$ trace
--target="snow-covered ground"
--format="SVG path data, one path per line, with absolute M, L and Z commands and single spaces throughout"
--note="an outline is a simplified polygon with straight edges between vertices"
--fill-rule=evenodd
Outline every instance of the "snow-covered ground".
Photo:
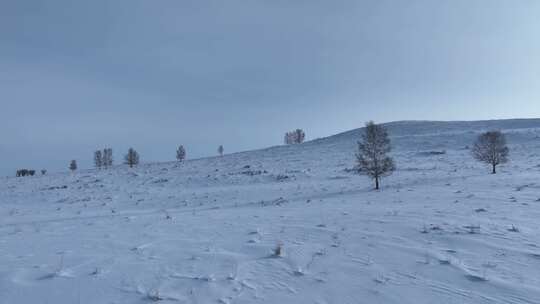
M 540 303 L 540 119 L 480 122 L 401 122 L 389 124 L 398 171 L 392 176 L 383 180 L 382 191 L 373 191 L 371 180 L 351 172 L 360 129 L 294 146 L 282 146 L 206 159 L 190 160 L 181 165 L 174 162 L 142 165 L 132 170 L 123 166 L 104 171 L 91 170 L 26 178 L 0 179 L 0 303 L 152 303 L 383 303 Z M 491 175 L 488 167 L 474 161 L 468 149 L 478 132 L 492 128 L 501 129 L 507 134 L 511 152 L 511 163 L 501 166 L 497 175 Z M 281 256 L 274 256 L 276 246 L 283 248 Z

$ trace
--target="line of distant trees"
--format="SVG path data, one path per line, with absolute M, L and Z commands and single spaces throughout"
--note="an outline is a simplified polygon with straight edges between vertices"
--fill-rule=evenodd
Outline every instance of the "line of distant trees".
M 93 159 L 94 165 L 96 169 L 107 169 L 112 167 L 114 163 L 113 152 L 112 148 L 106 148 L 102 150 L 97 150 L 94 152 Z M 129 148 L 127 152 L 124 157 L 124 164 L 128 165 L 131 168 L 137 166 L 140 162 L 140 157 L 138 152 L 133 148 Z M 187 152 L 183 145 L 180 145 L 176 151 L 176 158 L 179 162 L 183 162 L 186 158 Z M 35 170 L 21 169 L 22 170 L 17 170 L 16 175 L 18 177 L 29 176 L 35 176 Z M 73 172 L 78 169 L 78 165 L 76 160 L 70 160 L 68 168 Z M 217 151 L 220 156 L 224 156 L 224 149 L 223 145 L 219 145 Z M 45 175 L 47 171 L 45 170 L 41 170 L 42 175 Z
M 375 184 L 375 189 L 380 189 L 380 180 L 392 174 L 396 168 L 393 158 L 388 155 L 391 151 L 391 143 L 387 129 L 383 126 L 370 121 L 366 124 L 357 148 L 356 159 L 356 171 L 373 179 Z M 478 136 L 471 150 L 472 155 L 476 160 L 490 165 L 492 174 L 496 174 L 496 167 L 509 161 L 509 149 L 507 146 L 505 135 L 501 132 L 496 130 L 483 133 Z M 112 148 L 94 151 L 94 164 L 97 169 L 106 169 L 112 167 L 114 162 Z M 299 144 L 304 142 L 305 138 L 305 132 L 301 129 L 297 129 L 286 133 L 284 139 L 284 144 Z M 129 148 L 127 153 L 124 157 L 124 164 L 126 164 L 131 168 L 138 165 L 140 161 L 139 153 L 133 148 Z M 176 149 L 176 158 L 179 162 L 183 162 L 186 158 L 186 150 L 182 144 Z M 21 169 L 16 172 L 16 177 L 34 176 L 36 171 L 27 169 Z M 69 169 L 73 172 L 78 169 L 77 160 L 70 160 Z M 224 153 L 224 149 L 223 145 L 219 145 L 217 151 L 221 157 Z M 43 169 L 40 174 L 45 175 L 47 171 Z

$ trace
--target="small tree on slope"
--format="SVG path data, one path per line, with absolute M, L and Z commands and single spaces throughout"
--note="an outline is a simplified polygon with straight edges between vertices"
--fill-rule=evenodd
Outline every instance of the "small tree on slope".
M 101 151 L 99 150 L 94 152 L 94 162 L 95 166 L 97 169 L 101 169 L 103 165 L 103 156 Z
M 139 155 L 137 151 L 132 148 L 129 148 L 128 152 L 125 156 L 125 164 L 129 165 L 130 167 L 131 168 L 139 164 Z
M 375 180 L 375 189 L 379 189 L 380 178 L 391 175 L 395 169 L 395 166 L 392 158 L 386 155 L 391 151 L 390 139 L 385 128 L 370 121 L 366 125 L 364 132 L 362 135 L 362 141 L 358 143 L 358 152 L 356 155 L 359 173 L 366 175 Z
M 176 157 L 178 161 L 182 162 L 186 157 L 186 152 L 184 147 L 182 146 L 184 145 L 180 145 L 176 152 Z
M 70 170 L 73 171 L 77 170 L 77 164 L 76 160 L 71 160 L 69 167 Z
M 492 174 L 496 174 L 496 167 L 497 165 L 506 163 L 508 161 L 509 149 L 506 144 L 506 140 L 504 134 L 499 131 L 489 131 L 478 136 L 478 137 L 472 149 L 472 153 L 474 158 L 479 161 L 492 165 Z
M 223 156 L 224 152 L 224 148 L 223 145 L 220 145 L 218 148 L 218 152 L 220 156 Z
M 304 142 L 305 138 L 305 132 L 301 129 L 297 129 L 294 131 L 295 135 L 295 142 L 298 144 L 300 144 Z
M 103 150 L 102 155 L 102 165 L 105 169 L 106 168 L 112 167 L 113 163 L 113 152 L 111 148 L 107 148 Z

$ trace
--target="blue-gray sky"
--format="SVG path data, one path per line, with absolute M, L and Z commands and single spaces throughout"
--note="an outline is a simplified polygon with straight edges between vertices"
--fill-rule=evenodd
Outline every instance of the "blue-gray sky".
M 540 0 L 412 0 L 408 1 L 314 0 L 115 0 L 74 1 L 70 0 L 0 0 L 0 175 L 12 174 L 15 168 L 26 167 L 53 171 L 66 170 L 70 159 L 77 159 L 81 167 L 90 167 L 94 149 L 111 146 L 118 163 L 128 146 L 136 147 L 144 161 L 173 160 L 176 146 L 184 143 L 190 157 L 214 155 L 219 144 L 223 144 L 227 152 L 258 148 L 281 143 L 284 131 L 298 127 L 305 128 L 308 138 L 321 137 L 361 126 L 366 120 L 385 121 L 410 119 L 457 120 L 527 117 L 540 117 Z

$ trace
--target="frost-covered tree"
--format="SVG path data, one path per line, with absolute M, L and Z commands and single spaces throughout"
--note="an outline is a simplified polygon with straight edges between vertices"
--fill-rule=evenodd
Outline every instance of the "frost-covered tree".
M 97 169 L 101 169 L 103 165 L 103 155 L 101 151 L 99 150 L 94 152 L 94 162 L 95 166 Z
M 102 155 L 102 167 L 107 168 L 112 167 L 113 163 L 113 151 L 111 148 L 107 148 L 103 150 Z
M 78 167 L 77 164 L 76 160 L 71 160 L 69 167 L 70 170 L 73 171 L 77 170 Z
M 178 161 L 182 162 L 186 157 L 186 151 L 182 144 L 180 145 L 177 150 L 176 153 L 176 157 Z
M 392 158 L 387 155 L 391 150 L 390 140 L 386 128 L 371 121 L 367 123 L 362 136 L 362 141 L 358 143 L 358 151 L 356 155 L 358 168 L 359 172 L 366 175 L 375 180 L 375 189 L 379 189 L 379 185 L 381 177 L 390 176 L 395 169 L 395 166 Z
M 496 167 L 497 165 L 506 163 L 508 161 L 509 149 L 506 144 L 506 139 L 504 134 L 499 131 L 489 131 L 478 136 L 471 151 L 475 159 L 482 162 L 492 165 L 492 174 L 496 174 Z
M 284 137 L 284 143 L 288 145 L 291 144 L 296 144 L 303 143 L 305 139 L 305 132 L 301 129 L 296 129 L 296 130 L 288 132 L 287 131 Z
M 218 148 L 218 152 L 220 156 L 223 156 L 224 152 L 224 148 L 223 145 L 220 145 Z
M 125 156 L 125 164 L 129 165 L 131 167 L 135 166 L 139 164 L 139 155 L 137 151 L 132 148 L 129 148 L 128 152 Z
M 305 132 L 301 129 L 297 129 L 293 132 L 295 132 L 295 143 L 299 144 L 304 142 L 305 136 Z

